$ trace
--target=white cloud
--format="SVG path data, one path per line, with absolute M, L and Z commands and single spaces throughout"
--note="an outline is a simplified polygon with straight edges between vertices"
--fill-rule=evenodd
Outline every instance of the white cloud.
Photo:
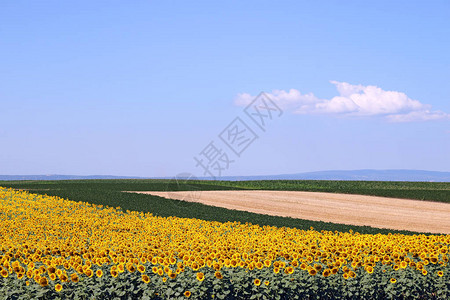
M 307 94 L 301 94 L 299 90 L 293 89 L 288 90 L 290 91 L 278 90 L 273 90 L 272 93 L 265 93 L 281 107 L 285 109 L 294 109 L 303 104 L 306 105 L 310 105 L 316 103 L 320 100 L 311 93 Z M 237 96 L 235 100 L 235 104 L 241 106 L 246 106 L 256 98 L 248 93 L 242 93 Z
M 450 121 L 450 115 L 440 111 L 432 111 L 427 110 L 423 111 L 413 111 L 406 114 L 399 114 L 389 115 L 385 117 L 390 121 L 395 122 L 402 122 L 423 121 L 437 120 L 444 119 L 449 119 Z
M 294 88 L 288 91 L 280 90 L 275 90 L 271 93 L 267 93 L 280 107 L 298 114 L 328 114 L 346 116 L 384 116 L 388 121 L 395 122 L 401 122 L 424 121 L 444 119 L 450 119 L 450 115 L 441 111 L 432 111 L 431 106 L 412 99 L 402 92 L 392 91 L 386 91 L 378 87 L 374 86 L 353 85 L 345 82 L 331 81 L 336 87 L 339 95 L 329 99 L 320 99 L 311 93 L 303 94 Z M 235 100 L 235 105 L 245 106 L 256 97 L 246 93 L 238 94 Z

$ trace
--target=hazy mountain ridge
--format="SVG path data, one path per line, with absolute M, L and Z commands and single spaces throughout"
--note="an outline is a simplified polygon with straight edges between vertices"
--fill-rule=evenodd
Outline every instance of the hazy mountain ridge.
M 79 175 L 58 175 L 53 175 L 0 175 L 0 181 L 21 180 L 70 180 L 93 179 L 135 179 L 139 178 L 144 179 L 145 177 L 120 176 L 104 175 L 91 175 L 87 176 Z
M 310 172 L 291 174 L 268 175 L 246 176 L 224 176 L 217 179 L 222 180 L 239 181 L 246 180 L 351 180 L 374 181 L 421 181 L 444 182 L 450 182 L 450 172 L 427 171 L 421 170 L 337 170 Z M 0 181 L 17 180 L 67 180 L 90 179 L 169 179 L 172 177 L 144 177 L 101 175 L 91 175 L 87 176 L 73 175 L 0 175 Z M 199 179 L 212 179 L 207 177 L 199 177 Z
M 421 170 L 375 170 L 367 169 L 365 170 L 335 170 L 325 171 L 309 172 L 293 174 L 285 174 L 264 176 L 227 176 L 220 178 L 224 180 L 343 180 L 366 181 L 407 181 L 440 182 L 450 182 L 450 172 L 427 171 Z

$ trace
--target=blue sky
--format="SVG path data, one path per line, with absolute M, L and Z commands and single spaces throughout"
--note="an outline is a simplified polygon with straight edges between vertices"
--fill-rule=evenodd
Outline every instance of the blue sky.
M 219 175 L 247 175 L 291 173 L 336 169 L 415 169 L 450 171 L 450 3 L 446 1 L 222 1 L 131 1 L 1 1 L 0 9 L 0 174 L 99 174 L 145 176 L 171 176 L 181 172 L 203 175 L 203 169 L 197 165 L 193 157 L 202 157 L 210 142 L 225 155 L 233 162 Z M 281 116 L 273 117 L 263 132 L 244 112 L 244 107 L 263 90 L 283 112 Z M 238 157 L 218 136 L 237 116 L 258 136 Z

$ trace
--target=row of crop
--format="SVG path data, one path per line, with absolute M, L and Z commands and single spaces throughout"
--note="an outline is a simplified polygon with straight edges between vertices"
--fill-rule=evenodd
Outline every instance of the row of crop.
M 152 298 L 171 299 L 175 298 L 212 299 L 306 299 L 319 297 L 321 299 L 369 299 L 396 298 L 427 299 L 431 298 L 446 299 L 450 298 L 450 279 L 448 266 L 429 264 L 426 269 L 400 268 L 396 270 L 391 266 L 378 263 L 372 268 L 344 268 L 332 270 L 324 269 L 318 264 L 304 268 L 293 268 L 286 263 L 286 268 L 271 267 L 251 270 L 238 267 L 224 267 L 218 270 L 206 266 L 195 271 L 188 267 L 181 272 L 158 266 L 147 265 L 120 267 L 107 265 L 85 268 L 78 271 L 69 269 L 64 271 L 38 264 L 32 270 L 42 270 L 42 272 L 27 272 L 21 276 L 13 271 L 5 273 L 3 268 L 0 280 L 0 294 L 7 299 L 25 299 L 29 298 L 52 299 L 82 298 L 109 299 L 116 297 L 139 299 Z
M 234 222 L 222 223 L 172 217 L 164 218 L 132 211 L 122 211 L 114 208 L 0 188 L 0 294 L 8 299 L 22 297 L 72 298 L 96 295 L 100 298 L 129 297 L 146 297 L 239 298 L 315 297 L 332 298 L 438 297 L 444 299 L 448 296 L 450 235 L 439 235 L 363 234 L 352 232 L 335 232 L 273 227 Z
M 113 207 L 120 207 L 125 210 L 147 212 L 164 217 L 175 216 L 185 218 L 195 218 L 210 221 L 226 222 L 230 221 L 247 222 L 254 224 L 305 229 L 313 227 L 319 230 L 340 231 L 347 231 L 351 229 L 357 232 L 370 234 L 394 232 L 408 234 L 412 233 L 405 231 L 400 231 L 352 225 L 332 223 L 258 214 L 244 211 L 232 210 L 220 207 L 210 206 L 199 203 L 192 203 L 176 200 L 170 200 L 156 196 L 143 194 L 127 193 L 121 191 L 155 190 L 160 191 L 171 187 L 170 182 L 150 181 L 129 181 L 124 180 L 119 182 L 102 180 L 91 183 L 73 181 L 63 182 L 45 182 L 41 183 L 31 182 L 21 182 L 12 184 L 2 183 L 3 185 L 17 188 L 32 189 L 36 194 L 55 196 L 82 202 Z M 194 186 L 199 189 L 224 189 L 229 188 L 240 189 L 237 187 L 226 187 L 232 183 L 226 182 L 219 182 L 213 185 L 202 182 L 190 183 L 184 189 L 190 189 Z M 298 186 L 294 183 L 290 183 L 295 186 L 294 190 L 302 190 L 302 185 Z M 260 189 L 255 182 L 255 186 L 249 185 L 248 188 Z M 276 182 L 274 189 L 281 188 L 280 183 Z M 261 189 L 269 189 L 270 184 L 266 184 Z

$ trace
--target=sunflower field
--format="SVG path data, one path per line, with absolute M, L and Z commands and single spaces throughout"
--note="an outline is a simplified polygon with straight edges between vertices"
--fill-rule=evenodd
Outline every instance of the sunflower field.
M 39 195 L 19 190 L 0 188 L 0 299 L 262 299 L 450 299 L 449 235 L 360 234 L 352 231 L 346 232 L 305 230 L 283 227 L 261 226 L 248 223 L 203 221 L 199 219 L 155 216 L 149 213 L 136 212 L 82 202 L 76 202 L 54 196 Z

